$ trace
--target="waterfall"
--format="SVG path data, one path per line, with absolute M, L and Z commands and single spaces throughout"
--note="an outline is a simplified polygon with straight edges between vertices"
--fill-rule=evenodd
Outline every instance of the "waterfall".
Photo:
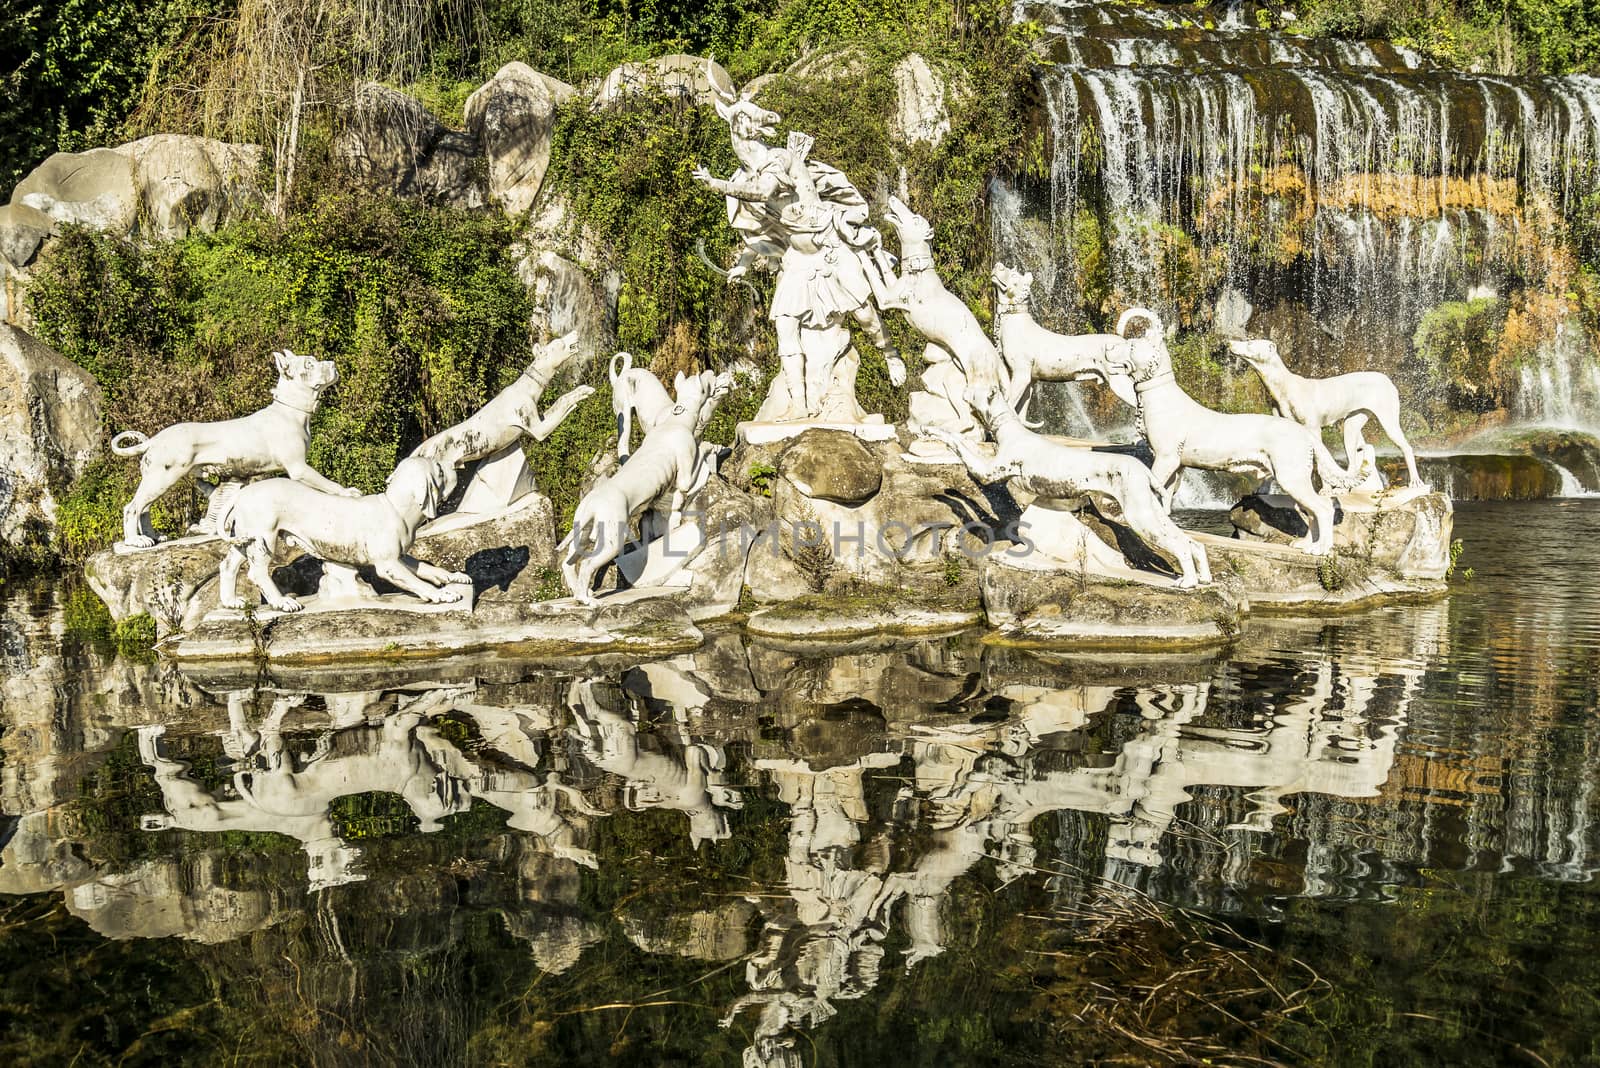
M 1034 272 L 1053 316 L 1076 330 L 1096 325 L 1127 304 L 1151 305 L 1175 322 L 1203 325 L 1211 313 L 1205 301 L 1223 287 L 1237 287 L 1261 310 L 1297 366 L 1319 374 L 1371 365 L 1398 374 L 1412 355 L 1412 338 L 1425 311 L 1484 285 L 1502 293 L 1554 275 L 1558 228 L 1600 192 L 1600 79 L 1589 77 L 1498 77 L 1432 69 L 1414 53 L 1382 42 L 1334 41 L 1246 27 L 1232 7 L 1222 30 L 1183 24 L 1170 12 L 1108 2 L 1019 4 L 1019 12 L 1044 26 L 1043 118 L 1051 134 L 1047 189 L 1018 182 L 1008 231 L 995 230 L 996 254 Z M 1087 307 L 1081 250 L 1097 240 L 1103 250 L 1101 307 Z M 1024 214 L 1041 218 L 1055 237 L 1048 250 L 1015 242 Z M 1560 371 L 1550 367 L 1550 390 L 1536 367 L 1523 401 L 1560 395 Z M 1592 355 L 1573 386 L 1578 404 L 1596 370 Z M 1045 257 L 1057 267 L 1049 284 L 1043 283 Z
M 1531 361 L 1520 368 L 1516 413 L 1521 420 L 1535 425 L 1600 432 L 1600 368 L 1578 325 L 1569 320 L 1558 325 L 1554 335 L 1540 344 Z

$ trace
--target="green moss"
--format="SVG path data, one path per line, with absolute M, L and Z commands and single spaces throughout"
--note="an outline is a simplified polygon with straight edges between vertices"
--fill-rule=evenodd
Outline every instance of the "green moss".
M 144 658 L 152 649 L 158 638 L 158 630 L 155 620 L 147 613 L 140 613 L 116 622 L 111 629 L 110 635 L 119 652 L 136 659 Z

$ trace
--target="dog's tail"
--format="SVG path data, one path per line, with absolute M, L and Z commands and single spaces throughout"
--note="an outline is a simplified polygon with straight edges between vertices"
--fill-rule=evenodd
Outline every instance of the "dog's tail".
M 110 449 L 113 454 L 119 456 L 140 456 L 149 448 L 149 439 L 141 433 L 136 431 L 123 431 L 113 437 L 110 444 Z M 127 438 L 132 444 L 121 444 Z
M 632 355 L 623 350 L 612 357 L 609 371 L 612 388 L 613 407 L 616 414 L 618 438 L 617 453 L 619 462 L 627 459 L 631 451 L 633 400 L 626 392 L 625 377 L 632 368 Z
M 1128 337 L 1127 330 L 1130 324 L 1137 319 L 1146 319 L 1149 325 L 1147 329 L 1153 331 L 1158 335 L 1162 332 L 1163 326 L 1159 315 L 1150 309 L 1139 307 L 1130 307 L 1123 312 L 1118 320 L 1115 332 L 1124 339 Z
M 1359 481 L 1358 473 L 1347 469 L 1340 465 L 1316 434 L 1311 434 L 1315 472 L 1322 485 L 1324 493 L 1333 492 L 1344 492 L 1354 489 Z

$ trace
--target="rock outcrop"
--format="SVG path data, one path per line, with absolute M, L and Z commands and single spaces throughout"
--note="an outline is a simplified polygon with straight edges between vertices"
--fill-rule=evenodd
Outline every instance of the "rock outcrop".
M 726 70 L 712 60 L 685 54 L 671 54 L 639 63 L 625 63 L 609 72 L 595 95 L 594 104 L 599 107 L 610 105 L 631 94 L 655 89 L 694 104 L 710 104 L 715 97 L 714 85 L 725 91 L 732 91 L 733 83 Z
M 945 81 L 919 53 L 911 53 L 894 66 L 892 73 L 896 89 L 896 107 L 890 121 L 890 128 L 893 135 L 907 144 L 922 143 L 937 146 L 950 131 L 950 117 L 946 102 L 947 90 Z
M 180 239 L 192 230 L 212 231 L 238 212 L 262 202 L 263 193 L 258 179 L 264 154 L 258 146 L 224 142 L 196 136 L 167 134 L 150 136 L 118 147 L 55 153 L 16 186 L 11 205 L 31 209 L 50 220 L 52 232 L 69 223 L 126 236 L 145 236 L 160 240 Z M 33 240 L 25 235 L 39 226 L 37 215 L 6 218 L 14 234 L 19 221 L 29 226 L 22 241 L 6 240 L 17 247 L 5 253 L 14 266 L 25 266 L 15 257 Z
M 373 82 L 359 86 L 343 127 L 335 141 L 334 153 L 355 177 L 379 189 L 454 207 L 477 208 L 487 205 L 488 197 L 480 163 L 482 149 L 471 135 L 448 129 L 417 99 Z
M 7 458 L 0 470 L 0 540 L 15 545 L 40 534 L 55 519 L 58 494 L 77 477 L 101 447 L 103 395 L 90 375 L 20 329 L 0 323 L 0 454 Z
M 468 97 L 464 111 L 467 130 L 481 147 L 488 160 L 488 192 L 490 199 L 509 215 L 519 217 L 531 209 L 540 190 L 550 160 L 552 131 L 556 106 L 577 92 L 572 87 L 543 75 L 519 61 L 504 65 L 493 78 Z

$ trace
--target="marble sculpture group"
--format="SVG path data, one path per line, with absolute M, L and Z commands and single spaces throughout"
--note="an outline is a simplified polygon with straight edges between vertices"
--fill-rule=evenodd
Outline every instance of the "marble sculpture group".
M 1170 517 L 1181 471 L 1193 468 L 1240 472 L 1275 483 L 1305 521 L 1299 548 L 1321 556 L 1332 550 L 1336 493 L 1379 484 L 1362 430 L 1369 413 L 1402 451 L 1413 488 L 1421 488 L 1413 453 L 1400 428 L 1398 394 L 1389 378 L 1372 371 L 1319 381 L 1291 374 L 1271 340 L 1235 340 L 1231 351 L 1260 372 L 1277 414 L 1224 414 L 1194 401 L 1177 380 L 1157 313 L 1129 307 L 1111 333 L 1066 336 L 1046 330 L 1031 315 L 1032 274 L 996 264 L 994 333 L 940 280 L 933 248 L 934 227 L 898 197 L 889 195 L 881 213 L 898 238 L 898 258 L 887 250 L 868 201 L 844 173 L 812 158 L 812 138 L 797 132 L 772 144 L 781 117 L 742 95 L 719 88 L 715 110 L 726 121 L 740 168 L 726 179 L 696 168 L 696 180 L 725 199 L 728 220 L 743 244 L 726 277 L 736 281 L 755 270 L 777 273 L 770 309 L 779 367 L 755 421 L 781 441 L 818 426 L 855 433 L 884 423 L 857 403 L 853 325 L 883 354 L 891 382 L 905 385 L 905 366 L 884 329 L 884 316 L 899 312 L 928 345 L 920 392 L 911 394 L 907 442 L 921 462 L 959 465 L 980 483 L 1006 483 L 1032 500 L 1070 508 L 1088 500 L 1169 564 L 1175 588 L 1187 590 L 1213 581 L 1205 548 Z M 575 337 L 540 345 L 525 373 L 470 418 L 427 439 L 396 467 L 383 493 L 360 495 L 323 477 L 306 462 L 312 412 L 338 376 L 331 362 L 284 351 L 272 354 L 279 376 L 271 405 L 247 417 L 217 424 L 181 423 L 151 437 L 125 431 L 112 440 L 115 454 L 140 456 L 142 480 L 124 515 L 123 553 L 155 545 L 148 508 L 163 493 L 192 472 L 213 501 L 202 529 L 231 545 L 220 569 L 220 603 L 226 610 L 245 607 L 236 579 L 243 567 L 271 610 L 297 612 L 301 603 L 275 586 L 271 570 L 287 545 L 324 561 L 324 587 L 342 605 L 377 598 L 357 575 L 362 568 L 423 602 L 458 602 L 469 575 L 417 560 L 410 554 L 421 527 L 444 509 L 468 518 L 503 511 L 533 488 L 523 438 L 542 441 L 594 391 L 585 385 L 569 391 L 541 415 L 539 399 L 577 352 Z M 672 392 L 627 353 L 616 353 L 609 366 L 619 467 L 597 478 L 577 506 L 570 534 L 557 548 L 560 581 L 580 604 L 598 603 L 597 581 L 631 544 L 646 546 L 682 525 L 685 508 L 717 469 L 722 450 L 703 441 L 709 419 L 733 382 L 725 373 L 678 374 Z M 1135 407 L 1152 462 L 1118 450 L 1043 436 L 1025 417 L 1040 383 L 1096 382 Z M 1342 422 L 1350 468 L 1341 467 L 1321 440 L 1322 427 Z

